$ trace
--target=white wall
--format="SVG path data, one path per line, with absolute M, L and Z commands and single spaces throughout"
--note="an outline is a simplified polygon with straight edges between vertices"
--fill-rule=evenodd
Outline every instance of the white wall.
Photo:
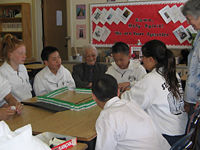
M 74 47 L 84 47 L 82 46 L 89 43 L 90 35 L 90 21 L 89 17 L 90 13 L 90 4 L 105 3 L 107 3 L 107 0 L 66 0 L 67 10 L 67 35 L 71 37 L 71 38 L 68 43 L 68 56 L 72 55 L 71 48 Z M 41 4 L 41 0 L 0 0 L 0 4 L 3 3 L 23 3 L 23 2 L 32 4 L 31 5 L 32 11 L 31 10 L 32 16 L 32 45 L 33 54 L 32 52 L 33 57 L 37 58 L 37 60 L 40 60 L 40 54 L 43 47 L 42 38 L 42 19 Z M 82 39 L 78 40 L 76 38 L 76 25 L 79 24 L 86 24 L 86 39 Z M 76 5 L 78 4 L 85 4 L 86 6 L 86 19 L 76 19 Z M 128 2 L 128 0 L 116 0 L 116 2 Z M 137 1 L 156 1 L 154 0 L 134 0 Z

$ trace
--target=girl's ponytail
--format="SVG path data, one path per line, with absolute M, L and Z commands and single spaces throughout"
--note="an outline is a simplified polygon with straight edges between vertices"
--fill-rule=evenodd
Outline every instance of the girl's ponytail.
M 179 90 L 180 85 L 177 78 L 176 73 L 176 67 L 175 58 L 172 52 L 168 49 L 166 49 L 166 57 L 167 63 L 165 68 L 164 66 L 163 74 L 164 78 L 165 78 L 168 85 L 169 85 L 169 89 L 177 99 L 178 98 L 181 96 Z
M 177 78 L 176 74 L 176 70 L 175 59 L 173 53 L 168 49 L 164 43 L 158 40 L 151 40 L 143 45 L 142 50 L 142 52 L 145 57 L 151 57 L 156 60 L 157 63 L 155 67 L 157 72 L 163 76 L 165 78 L 166 82 L 169 86 L 169 91 L 171 91 L 176 98 L 180 98 L 180 94 L 179 89 L 180 85 Z
M 23 41 L 18 39 L 18 38 L 14 36 L 11 34 L 6 34 L 3 38 L 2 40 L 1 49 L 2 50 L 4 59 L 8 60 L 8 53 L 11 52 L 12 52 L 19 47 L 19 46 L 24 45 Z

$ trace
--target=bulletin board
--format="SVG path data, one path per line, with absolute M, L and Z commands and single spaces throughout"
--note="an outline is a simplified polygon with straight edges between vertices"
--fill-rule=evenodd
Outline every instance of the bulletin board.
M 140 40 L 142 44 L 150 40 L 156 39 L 164 42 L 170 48 L 186 48 L 191 47 L 191 34 L 196 32 L 191 25 L 188 24 L 186 19 L 181 12 L 181 9 L 186 1 L 184 0 L 177 1 L 171 1 L 137 2 L 125 3 L 103 4 L 90 4 L 90 37 L 91 43 L 98 47 L 108 47 L 112 46 L 116 42 L 121 41 L 126 43 L 130 45 L 135 44 Z

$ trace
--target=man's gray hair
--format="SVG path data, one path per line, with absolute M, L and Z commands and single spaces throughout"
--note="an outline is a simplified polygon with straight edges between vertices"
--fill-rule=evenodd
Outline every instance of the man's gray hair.
M 182 9 L 182 12 L 185 16 L 190 15 L 194 17 L 195 19 L 199 19 L 197 18 L 200 17 L 200 0 L 188 0 L 185 4 Z
M 96 47 L 91 44 L 89 44 L 83 47 L 83 56 L 87 55 L 86 54 L 86 50 L 91 49 L 92 49 L 96 52 L 96 56 L 98 56 L 98 52 L 96 48 Z

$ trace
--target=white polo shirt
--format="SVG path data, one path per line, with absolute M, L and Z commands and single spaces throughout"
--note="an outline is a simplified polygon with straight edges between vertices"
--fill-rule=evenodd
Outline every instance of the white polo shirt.
M 26 68 L 23 64 L 20 64 L 18 68 L 18 71 L 15 71 L 7 62 L 3 62 L 5 63 L 0 67 L 0 75 L 4 76 L 2 77 L 4 78 L 8 80 L 8 81 L 11 86 L 11 94 L 19 101 L 25 100 L 31 98 L 32 98 L 32 92 L 31 94 L 32 88 L 29 82 L 29 77 Z
M 115 97 L 107 101 L 96 122 L 97 139 L 96 144 L 96 150 L 134 150 L 138 149 L 143 150 L 160 150 L 162 147 L 162 150 L 169 150 L 170 146 L 166 140 L 165 140 L 161 134 L 156 128 L 151 118 L 134 102 L 129 101 L 125 100 L 121 100 L 117 97 Z
M 133 60 L 130 59 L 129 65 L 127 69 L 123 69 L 119 68 L 115 62 L 112 63 L 112 66 L 109 67 L 106 73 L 106 74 L 110 74 L 111 75 L 117 80 L 118 84 L 120 83 L 129 82 L 132 87 L 136 81 L 138 81 L 144 77 L 145 74 L 146 76 L 146 71 L 144 67 L 141 65 L 139 61 Z
M 166 83 L 165 79 L 158 73 L 157 72 L 155 68 L 151 72 L 146 75 L 145 76 L 142 80 L 138 81 L 129 91 L 124 92 L 120 97 L 128 100 L 137 102 L 151 117 L 155 124 L 158 128 L 162 134 L 171 135 L 169 136 L 183 135 L 185 132 L 187 121 L 187 114 L 184 110 L 184 103 L 183 98 L 179 99 L 176 99 L 168 89 L 168 85 Z M 180 88 L 180 93 L 184 94 L 183 93 L 182 88 Z
M 67 86 L 67 87 L 72 89 L 75 88 L 75 84 L 74 80 L 71 75 L 71 74 L 66 68 L 61 65 L 61 66 L 58 71 L 56 75 L 52 73 L 48 67 L 47 65 L 45 68 L 44 68 L 35 76 L 34 83 L 33 87 L 36 95 L 37 96 L 43 95 L 60 88 Z
M 4 99 L 6 95 L 7 96 L 11 91 L 11 87 L 7 80 L 5 79 L 0 75 L 0 84 L 1 82 L 0 87 L 0 107 L 5 103 Z

